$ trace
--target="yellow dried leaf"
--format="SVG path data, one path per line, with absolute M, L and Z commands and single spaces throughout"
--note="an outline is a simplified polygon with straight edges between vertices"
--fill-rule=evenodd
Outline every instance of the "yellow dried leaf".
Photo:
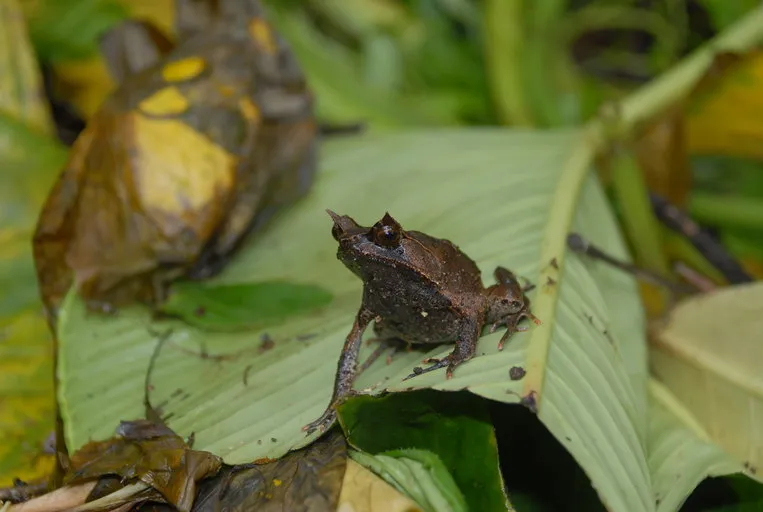
M 42 92 L 42 82 L 33 50 L 29 41 L 25 19 L 18 0 L 0 0 L 0 72 L 0 112 L 9 115 L 41 132 L 52 133 L 52 124 L 49 111 Z
M 693 97 L 687 117 L 687 140 L 689 154 L 718 154 L 763 159 L 763 76 L 763 51 L 756 51 L 746 55 L 726 54 L 717 55 L 715 63 Z
M 52 342 L 41 312 L 35 311 L 24 311 L 12 320 L 2 320 L 0 326 L 0 413 L 0 486 L 10 485 L 14 478 L 31 481 L 49 474 L 53 466 L 53 457 L 43 452 L 44 442 L 54 428 Z
M 338 505 L 337 512 L 424 512 L 419 506 L 372 472 L 351 459 L 347 459 L 347 466 Z
M 763 282 L 723 288 L 714 292 L 694 297 L 683 302 L 674 309 L 666 326 L 655 333 L 650 357 L 653 374 L 674 393 L 697 419 L 713 441 L 721 446 L 744 466 L 751 477 L 763 482 L 763 363 L 763 347 L 761 343 L 763 328 L 763 317 L 760 313 L 763 302 Z

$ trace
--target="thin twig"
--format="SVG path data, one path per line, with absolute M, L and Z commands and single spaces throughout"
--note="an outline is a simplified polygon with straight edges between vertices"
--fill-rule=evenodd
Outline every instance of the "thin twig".
M 674 263 L 674 271 L 685 280 L 703 292 L 707 293 L 716 289 L 717 287 L 712 281 L 689 266 L 681 262 Z
M 692 294 L 698 291 L 695 287 L 673 282 L 660 275 L 653 272 L 622 261 L 615 258 L 604 252 L 577 233 L 572 233 L 568 235 L 567 242 L 568 247 L 575 252 L 585 254 L 590 257 L 601 260 L 623 271 L 633 275 L 642 281 L 664 287 L 677 294 Z
M 658 219 L 670 229 L 685 236 L 700 253 L 714 266 L 718 269 L 731 284 L 739 284 L 753 281 L 750 275 L 746 273 L 742 267 L 736 260 L 717 240 L 704 230 L 686 213 L 657 194 L 650 193 L 650 198 L 654 212 Z

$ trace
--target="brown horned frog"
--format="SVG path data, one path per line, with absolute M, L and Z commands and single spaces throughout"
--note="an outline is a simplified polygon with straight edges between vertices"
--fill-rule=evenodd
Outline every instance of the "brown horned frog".
M 351 218 L 328 211 L 334 222 L 332 234 L 339 244 L 337 258 L 363 281 L 363 299 L 351 330 L 347 337 L 339 360 L 331 402 L 321 417 L 302 428 L 307 432 L 324 431 L 333 424 L 336 417 L 336 406 L 353 393 L 352 387 L 358 372 L 358 356 L 363 333 L 371 321 L 375 321 L 374 332 L 380 340 L 399 340 L 412 344 L 442 344 L 455 342 L 455 349 L 445 358 L 425 360 L 432 365 L 423 369 L 417 367 L 408 378 L 447 366 L 446 376 L 450 379 L 456 367 L 474 356 L 478 339 L 486 325 L 493 333 L 499 326 L 508 326 L 499 343 L 499 351 L 512 334 L 527 328 L 517 326 L 522 317 L 540 323 L 529 310 L 530 300 L 524 295 L 533 285 L 522 287 L 513 272 L 498 266 L 494 273 L 497 283 L 485 289 L 478 266 L 455 245 L 448 240 L 435 238 L 417 231 L 407 231 L 388 213 L 371 228 L 361 226 Z

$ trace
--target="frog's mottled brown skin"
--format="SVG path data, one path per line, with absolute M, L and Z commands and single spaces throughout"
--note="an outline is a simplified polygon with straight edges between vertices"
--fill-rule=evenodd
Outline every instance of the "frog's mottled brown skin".
M 305 431 L 325 430 L 334 422 L 336 415 L 335 407 L 350 394 L 357 373 L 359 348 L 364 331 L 373 319 L 375 334 L 382 340 L 396 339 L 412 344 L 440 344 L 456 342 L 454 350 L 445 358 L 424 361 L 433 364 L 426 369 L 416 368 L 410 377 L 447 366 L 446 378 L 451 378 L 456 367 L 474 356 L 478 340 L 484 327 L 489 325 L 492 331 L 503 325 L 508 327 L 499 344 L 499 349 L 513 333 L 525 329 L 516 326 L 523 317 L 537 320 L 529 311 L 529 302 L 521 285 L 509 270 L 499 267 L 495 270 L 496 284 L 485 289 L 478 266 L 456 246 L 447 240 L 435 238 L 417 231 L 405 231 L 396 220 L 387 214 L 371 228 L 360 226 L 352 218 L 329 211 L 334 223 L 332 234 L 339 244 L 337 257 L 363 281 L 363 300 L 342 351 L 337 371 L 333 395 L 329 406 L 320 418 L 304 427 Z
M 92 309 L 104 310 L 137 300 L 155 303 L 162 300 L 167 284 L 179 276 L 204 277 L 215 274 L 246 234 L 263 226 L 275 211 L 303 196 L 313 184 L 316 124 L 313 114 L 313 99 L 299 66 L 286 44 L 264 19 L 262 9 L 257 0 L 176 0 L 177 39 L 174 45 L 155 28 L 138 21 L 127 21 L 102 38 L 102 49 L 118 86 L 89 121 L 72 148 L 71 154 L 41 213 L 34 239 L 34 252 L 41 292 L 48 311 L 53 313 L 73 282 Z

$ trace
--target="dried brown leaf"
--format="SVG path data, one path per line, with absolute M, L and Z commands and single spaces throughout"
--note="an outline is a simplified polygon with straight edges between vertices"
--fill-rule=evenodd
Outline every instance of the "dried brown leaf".
M 635 153 L 639 166 L 644 174 L 646 184 L 650 191 L 654 192 L 670 200 L 670 202 L 681 207 L 685 206 L 692 183 L 692 178 L 686 148 L 686 137 L 682 109 L 677 106 L 664 113 L 641 131 L 634 143 Z
M 144 25 L 129 22 L 115 29 L 117 36 L 105 38 L 114 70 L 125 68 L 125 79 L 106 100 L 74 144 L 68 160 L 41 213 L 34 240 L 35 260 L 42 294 L 49 311 L 54 312 L 73 283 L 92 309 L 105 310 L 137 300 L 154 303 L 163 299 L 166 285 L 181 275 L 204 277 L 216 273 L 248 232 L 262 226 L 276 210 L 304 195 L 311 186 L 314 167 L 315 124 L 310 93 L 291 51 L 263 19 L 258 1 L 222 2 L 219 15 L 204 17 L 203 31 L 191 23 L 173 51 L 140 73 L 130 73 L 148 64 L 130 52 L 142 52 L 156 42 Z M 179 10 L 191 0 L 180 1 Z
M 251 467 L 241 466 L 226 468 L 214 479 L 202 484 L 193 512 L 211 512 L 221 510 L 274 512 L 287 510 L 291 512 L 319 512 L 336 510 L 347 463 L 347 451 L 345 439 L 339 431 L 335 430 L 307 448 L 293 452 L 278 460 Z
M 90 442 L 71 456 L 71 468 L 64 481 L 69 485 L 113 475 L 120 476 L 124 482 L 139 480 L 152 487 L 180 511 L 190 511 L 195 498 L 197 482 L 217 473 L 223 461 L 212 453 L 191 450 L 183 439 L 166 427 L 150 423 L 146 419 L 132 422 L 122 422 L 113 438 L 100 442 Z

